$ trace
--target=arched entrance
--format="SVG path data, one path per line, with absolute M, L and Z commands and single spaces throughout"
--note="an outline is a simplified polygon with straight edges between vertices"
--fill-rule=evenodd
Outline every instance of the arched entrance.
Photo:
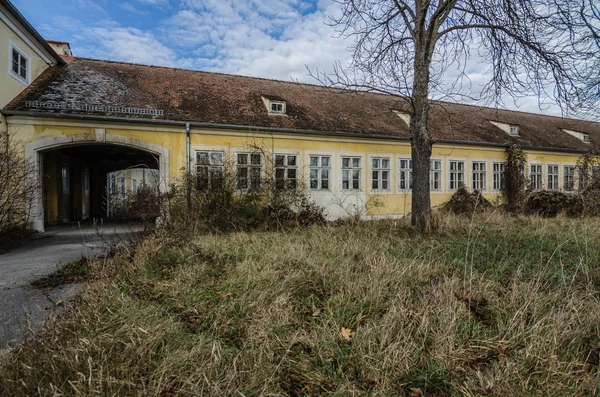
M 106 134 L 104 129 L 97 129 L 95 133 L 61 136 L 42 139 L 25 145 L 25 157 L 35 164 L 36 172 L 40 187 L 35 197 L 30 218 L 30 228 L 42 232 L 47 224 L 84 219 L 88 217 L 104 217 L 106 209 L 103 200 L 108 184 L 107 175 L 116 171 L 138 169 L 157 170 L 159 190 L 165 192 L 169 182 L 169 150 L 161 146 L 125 136 Z

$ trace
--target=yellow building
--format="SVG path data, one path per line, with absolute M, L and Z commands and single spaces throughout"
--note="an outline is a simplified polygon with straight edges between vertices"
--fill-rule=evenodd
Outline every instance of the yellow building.
M 330 218 L 357 214 L 365 219 L 403 216 L 411 209 L 411 172 L 408 105 L 402 98 L 385 95 L 329 89 L 318 86 L 247 77 L 105 61 L 74 58 L 68 63 L 52 66 L 4 108 L 7 130 L 24 142 L 25 157 L 36 165 L 42 185 L 32 216 L 32 226 L 38 230 L 51 223 L 106 215 L 105 196 L 111 172 L 134 168 L 157 169 L 160 188 L 166 190 L 171 182 L 188 172 L 197 172 L 206 188 L 211 186 L 214 178 L 224 172 L 234 174 L 238 189 L 249 189 L 267 178 L 275 180 L 275 185 L 303 186 L 314 201 L 323 207 Z M 600 146 L 600 123 L 435 101 L 431 105 L 430 131 L 435 140 L 430 172 L 432 205 L 444 203 L 461 184 L 482 191 L 490 200 L 498 197 L 503 183 L 506 146 L 517 145 L 524 149 L 528 158 L 528 173 L 534 189 L 570 190 L 576 186 L 574 169 L 578 156 Z

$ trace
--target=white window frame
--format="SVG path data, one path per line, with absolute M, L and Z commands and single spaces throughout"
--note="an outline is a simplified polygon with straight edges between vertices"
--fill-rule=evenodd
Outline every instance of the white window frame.
M 403 192 L 412 190 L 412 177 L 413 173 L 412 162 L 412 158 L 404 157 L 400 157 L 397 159 L 398 171 L 398 189 Z M 404 163 L 407 167 L 400 168 Z
M 370 189 L 372 192 L 383 193 L 391 193 L 393 189 L 393 179 L 392 175 L 393 163 L 393 157 L 390 155 L 377 155 L 375 156 L 369 156 L 369 173 L 370 177 L 369 184 Z M 382 187 L 384 179 L 382 178 L 384 172 L 387 172 L 387 188 Z M 378 187 L 376 188 L 373 187 L 375 172 L 377 175 Z M 383 169 L 382 165 L 384 159 L 388 161 L 388 167 Z M 374 167 L 373 161 L 379 161 L 379 168 Z
M 574 165 L 566 164 L 568 165 L 563 165 L 563 190 L 568 191 L 575 191 L 576 186 L 575 182 L 576 182 L 575 174 L 576 176 L 576 166 Z M 567 179 L 568 178 L 570 178 L 570 184 Z M 569 168 L 570 172 L 566 172 Z
M 485 160 L 471 160 L 471 186 L 472 190 L 477 190 L 483 192 L 487 191 L 488 185 L 487 187 L 488 162 Z M 475 164 L 478 168 L 484 165 L 484 170 L 479 169 L 475 171 Z
M 9 39 L 9 43 L 8 66 L 8 71 L 9 75 L 21 83 L 25 85 L 29 85 L 31 80 L 31 58 L 26 51 L 22 50 L 15 42 Z M 27 61 L 26 78 L 24 78 L 19 74 L 14 72 L 12 67 L 13 65 L 13 49 L 23 58 Z
M 546 165 L 547 177 L 547 189 L 550 190 L 559 190 L 560 188 L 560 168 L 559 164 L 548 164 Z M 556 173 L 551 173 L 551 167 L 553 167 L 552 171 L 556 170 Z
M 492 162 L 492 191 L 502 191 L 505 184 L 505 177 L 507 162 Z M 498 170 L 495 170 L 497 166 Z
M 529 166 L 529 179 L 530 185 L 533 190 L 540 190 L 544 189 L 544 175 L 543 171 L 544 169 L 543 164 L 537 163 L 530 163 Z M 540 172 L 533 172 L 533 167 L 539 167 Z M 534 185 L 534 174 L 536 177 L 536 181 L 539 181 L 539 187 L 537 182 Z
M 235 183 L 236 189 L 242 191 L 255 190 L 259 190 L 263 187 L 265 172 L 265 157 L 262 152 L 258 151 L 246 150 L 235 151 Z M 240 168 L 245 168 L 249 170 L 246 177 L 246 182 L 247 186 L 243 188 L 239 186 L 238 172 Z M 259 169 L 259 183 L 258 187 L 252 187 L 251 169 Z M 245 155 L 249 157 L 247 157 L 248 163 L 240 165 L 239 160 L 239 155 Z M 252 155 L 258 155 L 260 158 L 260 165 L 252 164 Z
M 308 156 L 308 162 L 307 162 L 309 171 L 308 174 L 308 186 L 310 190 L 314 192 L 323 191 L 332 191 L 333 175 L 332 170 L 333 166 L 333 162 L 334 156 L 328 153 L 310 153 Z M 322 163 L 323 158 L 328 158 L 329 163 L 328 166 L 323 166 Z M 327 188 L 323 188 L 323 184 L 322 183 L 324 179 L 328 181 Z M 317 178 L 312 178 L 312 170 L 317 171 Z M 312 183 L 313 179 L 317 181 L 317 187 L 315 188 L 312 187 Z M 317 165 L 312 165 L 312 158 L 317 158 Z M 327 171 L 328 178 L 324 178 L 323 177 L 323 171 Z
M 517 125 L 509 125 L 509 135 L 512 136 L 519 136 L 519 126 Z
M 444 160 L 436 158 L 430 158 L 430 191 L 435 192 L 443 192 L 443 177 L 444 173 L 443 170 Z M 439 175 L 439 188 L 435 189 L 434 184 L 435 180 L 434 177 L 436 173 Z M 439 163 L 440 167 L 439 169 L 434 169 L 433 165 L 436 163 Z
M 467 187 L 466 174 L 466 161 L 462 159 L 448 159 L 448 191 L 456 191 L 460 186 L 460 182 L 458 176 L 462 174 L 462 185 Z M 457 165 L 462 162 L 462 171 L 458 170 L 452 170 L 452 163 L 457 163 Z M 456 174 L 458 180 L 453 181 L 452 175 Z M 456 186 L 453 186 L 453 182 L 456 182 Z
M 364 168 L 363 160 L 364 161 L 363 156 L 349 154 L 351 155 L 340 155 L 340 159 L 341 179 L 340 177 L 341 187 L 340 185 L 342 191 L 362 191 L 362 172 Z M 348 171 L 352 177 L 348 179 L 348 188 L 344 188 L 344 171 Z M 354 189 L 354 184 L 352 183 L 354 180 L 353 174 L 356 169 L 358 172 L 358 187 Z M 350 159 L 349 167 L 344 167 L 344 159 Z M 357 167 L 354 166 L 354 162 L 355 158 L 359 160 L 359 166 Z
M 276 100 L 268 100 L 268 114 L 273 115 L 285 115 L 286 113 L 286 101 Z M 276 107 L 281 107 L 279 108 L 281 109 L 273 110 L 274 105 Z
M 295 189 L 300 187 L 301 176 L 300 175 L 300 154 L 293 152 L 277 152 L 273 154 L 273 177 L 274 187 L 279 190 L 291 189 Z M 277 187 L 278 178 L 277 180 L 276 175 L 278 169 L 284 169 L 284 174 L 283 181 L 284 187 Z M 291 179 L 289 177 L 289 170 L 295 170 L 294 186 L 288 186 Z M 284 160 L 284 164 L 280 165 L 277 164 L 277 156 L 283 156 Z M 288 160 L 291 156 L 295 158 L 295 165 L 290 165 Z
M 194 161 L 196 176 L 196 189 L 199 191 L 209 191 L 216 187 L 213 186 L 215 180 L 219 178 L 218 173 L 221 172 L 221 185 L 226 184 L 225 176 L 227 157 L 226 151 L 221 149 L 214 149 L 194 149 Z M 207 170 L 206 179 L 206 188 L 203 189 L 200 185 L 200 168 Z M 199 164 L 199 153 L 207 153 L 208 164 Z M 213 165 L 211 154 L 217 154 L 221 154 L 222 164 L 214 163 Z

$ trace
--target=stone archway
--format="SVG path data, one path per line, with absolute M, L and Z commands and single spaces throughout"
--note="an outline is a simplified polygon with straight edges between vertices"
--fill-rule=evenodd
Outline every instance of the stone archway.
M 168 148 L 141 140 L 120 135 L 110 134 L 106 134 L 105 129 L 96 129 L 94 133 L 82 134 L 64 135 L 37 140 L 24 145 L 24 152 L 26 160 L 31 161 L 35 168 L 35 176 L 38 181 L 42 181 L 43 167 L 41 160 L 41 154 L 45 151 L 66 148 L 71 146 L 94 145 L 112 145 L 129 147 L 149 153 L 157 157 L 158 161 L 160 181 L 160 190 L 165 193 L 168 188 L 169 182 L 169 170 L 170 152 Z M 39 232 L 43 232 L 45 228 L 44 221 L 44 207 L 41 183 L 34 199 L 29 219 L 29 227 Z

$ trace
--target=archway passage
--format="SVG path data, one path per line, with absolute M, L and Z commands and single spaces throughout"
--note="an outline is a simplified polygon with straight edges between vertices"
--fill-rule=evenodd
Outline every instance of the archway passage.
M 41 163 L 42 189 L 44 224 L 49 225 L 92 218 L 104 218 L 110 215 L 109 206 L 109 195 L 115 192 L 115 175 L 119 175 L 119 191 L 135 190 L 143 184 L 155 183 L 158 179 L 160 160 L 158 155 L 134 147 L 105 143 L 101 144 L 91 144 L 71 145 L 39 151 Z

